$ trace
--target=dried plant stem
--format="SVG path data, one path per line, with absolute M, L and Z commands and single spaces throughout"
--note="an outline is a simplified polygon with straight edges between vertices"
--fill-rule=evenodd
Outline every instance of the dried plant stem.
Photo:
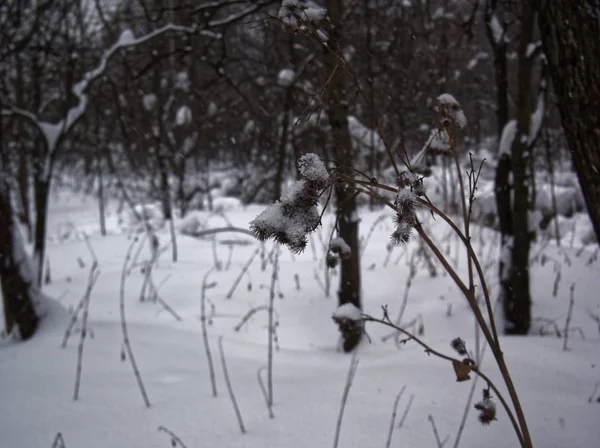
M 402 428 L 405 421 L 407 417 L 413 402 L 414 398 L 414 394 L 411 394 L 411 395 L 408 402 L 404 412 L 398 424 L 398 428 Z
M 145 405 L 148 409 L 150 406 L 150 402 L 143 383 L 140 372 L 137 366 L 129 339 L 125 313 L 125 288 L 128 263 L 131 257 L 131 253 L 138 239 L 136 236 L 132 241 L 126 254 L 121 274 L 120 291 L 120 318 L 124 345 L 127 352 L 127 356 L 130 362 Z
M 472 407 L 472 402 L 476 388 L 478 382 L 479 376 L 475 376 L 475 378 L 472 383 L 461 421 L 457 434 L 455 438 L 454 448 L 458 448 L 460 441 L 466 422 L 469 412 Z M 481 364 L 485 353 L 486 345 L 481 350 L 481 352 L 476 352 L 476 363 L 479 368 L 481 368 Z
M 163 432 L 167 434 L 171 439 L 171 443 L 174 448 L 178 445 L 182 448 L 187 448 L 185 444 L 182 441 L 175 433 L 164 426 L 162 426 L 162 425 L 158 427 L 158 432 Z
M 234 331 L 238 332 L 248 321 L 252 316 L 258 312 L 263 311 L 268 311 L 270 306 L 266 305 L 260 305 L 262 306 L 255 307 L 249 310 L 246 315 L 244 315 L 240 322 L 234 327 Z M 276 310 L 273 310 L 273 311 L 278 319 L 279 318 Z
M 257 372 L 257 380 L 265 401 L 269 414 L 269 418 L 273 419 L 274 417 L 272 406 L 269 405 L 269 402 L 268 393 L 261 375 L 263 370 L 264 371 L 268 368 L 266 366 L 260 367 Z
M 219 258 L 217 248 L 216 236 L 215 234 L 211 240 L 212 254 L 213 255 L 214 267 L 217 271 L 221 271 L 222 269 L 222 263 Z
M 433 416 L 429 413 L 428 418 L 429 422 L 431 423 L 433 432 L 436 440 L 437 446 L 437 448 L 443 448 L 444 445 L 447 439 L 448 438 L 446 438 L 443 443 L 442 441 L 437 430 Z
M 232 286 L 226 295 L 226 299 L 230 299 L 237 288 L 243 277 L 245 275 L 255 258 L 260 252 L 260 248 L 256 248 L 255 250 L 243 267 L 242 270 L 232 285 Z
M 386 310 L 384 308 L 384 316 L 381 320 L 368 315 L 363 314 L 363 322 L 375 322 L 397 330 L 407 336 L 406 342 L 413 340 L 422 347 L 424 348 L 426 353 L 430 355 L 434 355 L 442 359 L 444 359 L 452 363 L 462 363 L 462 360 L 451 357 L 436 351 L 416 336 L 402 328 L 395 325 L 390 320 Z M 530 448 L 533 445 L 526 445 L 519 424 L 510 407 L 499 390 L 489 377 L 485 374 L 476 366 L 472 366 L 471 371 L 482 378 L 494 392 L 504 408 L 510 419 L 516 434 L 522 446 Z M 510 394 L 510 388 L 507 383 L 507 387 Z M 495 348 L 491 346 L 492 350 Z M 517 410 L 518 408 L 515 404 Z
M 74 389 L 73 400 L 77 401 L 79 397 L 83 360 L 84 343 L 87 336 L 87 324 L 88 320 L 90 299 L 92 290 L 99 276 L 98 264 L 95 260 L 90 270 L 87 286 L 84 296 L 84 300 L 82 322 L 82 327 L 80 333 L 80 338 L 78 348 L 77 358 L 76 375 Z
M 277 244 L 274 257 L 270 291 L 269 294 L 268 319 L 268 353 L 267 376 L 267 384 L 269 407 L 272 408 L 274 403 L 273 390 L 273 340 L 275 331 L 274 324 L 274 309 L 275 287 L 278 277 L 279 246 Z
M 412 284 L 412 281 L 416 275 L 416 264 L 414 260 L 415 256 L 414 252 L 410 259 L 409 266 L 409 275 L 406 282 L 402 304 L 398 315 L 396 321 L 396 325 L 400 326 L 407 304 L 409 296 L 409 292 Z M 398 348 L 400 347 L 399 338 L 401 334 L 397 332 L 394 338 L 395 343 Z
M 588 403 L 592 403 L 594 399 L 600 383 L 598 382 L 596 382 L 592 393 L 588 399 Z
M 421 237 L 430 248 L 467 300 L 487 341 L 490 345 L 495 359 L 507 388 L 517 416 L 518 424 L 513 420 L 513 424 L 522 447 L 529 448 L 533 446 L 525 416 L 518 395 L 502 353 L 496 328 L 490 296 L 483 270 L 472 247 L 470 242 L 451 219 L 432 204 L 418 197 L 417 202 L 427 207 L 449 224 L 463 242 L 472 258 L 480 280 L 491 324 L 487 324 L 474 294 L 464 283 L 442 253 L 425 232 L 420 223 L 415 224 L 415 228 Z M 394 204 L 387 199 L 369 189 L 356 188 L 357 190 L 369 195 L 373 195 L 385 204 L 395 209 Z M 382 189 L 396 191 L 393 187 L 384 186 Z M 510 410 L 506 404 L 505 409 Z M 361 183 L 355 179 L 355 183 Z M 494 392 L 499 395 L 496 389 Z M 514 418 L 511 412 L 510 416 Z
M 573 309 L 574 303 L 574 297 L 575 283 L 572 283 L 570 289 L 570 296 L 569 307 L 566 319 L 564 332 L 564 336 L 563 351 L 568 351 L 568 337 L 570 330 L 569 328 L 572 316 Z
M 392 437 L 395 425 L 395 421 L 397 413 L 397 411 L 400 399 L 402 396 L 407 386 L 403 386 L 399 393 L 397 395 L 394 403 L 391 420 L 386 443 L 386 448 L 390 448 L 391 444 Z
M 356 355 L 356 350 L 351 359 L 342 397 L 340 409 L 336 426 L 335 434 L 334 439 L 333 448 L 337 448 L 339 443 L 339 439 L 340 435 L 343 416 L 347 400 L 357 368 L 359 362 Z
M 208 338 L 206 310 L 206 298 L 207 280 L 214 268 L 212 268 L 204 275 L 201 290 L 201 303 L 200 318 L 202 330 L 203 341 L 208 364 L 213 397 L 217 397 L 217 390 L 215 374 Z
M 246 434 L 246 430 L 242 418 L 241 413 L 236 400 L 228 372 L 222 341 L 224 336 L 220 336 L 218 344 L 221 358 L 222 368 L 226 384 L 234 409 L 240 428 L 242 434 Z
M 52 448 L 66 448 L 66 444 L 65 444 L 63 436 L 61 432 L 58 432 L 56 435 L 52 444 Z

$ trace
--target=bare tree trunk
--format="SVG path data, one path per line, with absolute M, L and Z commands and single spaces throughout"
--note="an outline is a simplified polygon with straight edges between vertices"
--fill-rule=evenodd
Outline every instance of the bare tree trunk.
M 339 50 L 341 34 L 340 29 L 343 12 L 343 0 L 327 0 L 327 7 L 332 29 L 326 52 L 326 63 L 327 71 L 330 75 L 329 84 L 328 112 L 331 129 L 334 159 L 340 164 L 339 168 L 342 174 L 353 177 L 351 166 L 353 155 L 347 119 L 348 113 L 348 105 L 344 87 L 343 68 L 338 65 L 338 60 L 333 52 Z M 335 188 L 338 234 L 351 247 L 351 256 L 341 260 L 341 271 L 338 298 L 339 305 L 350 303 L 361 309 L 361 279 L 359 245 L 359 221 L 357 215 L 356 193 L 350 185 L 343 185 L 338 183 Z M 360 341 L 362 333 L 358 332 L 351 335 L 345 335 L 344 350 L 348 352 L 354 349 Z
M 33 230 L 31 214 L 30 191 L 30 182 L 29 157 L 25 148 L 19 156 L 18 181 L 19 197 L 21 205 L 21 214 L 20 219 L 27 229 L 27 238 L 28 242 L 32 242 Z
M 26 272 L 22 264 L 28 262 L 27 258 L 17 259 L 19 255 L 25 257 L 26 253 L 22 241 L 16 240 L 15 232 L 19 230 L 14 228 L 15 224 L 7 180 L 3 178 L 0 181 L 0 279 L 3 301 L 6 331 L 10 333 L 16 325 L 21 338 L 28 339 L 34 334 L 38 326 L 39 319 L 35 310 L 31 293 L 31 279 L 24 278 L 23 273 Z
M 528 334 L 531 320 L 531 304 L 529 270 L 529 255 L 531 243 L 531 235 L 529 229 L 529 216 L 531 184 L 532 180 L 529 167 L 532 154 L 529 140 L 533 93 L 532 80 L 533 61 L 528 52 L 528 47 L 533 41 L 533 33 L 535 26 L 535 14 L 532 6 L 527 0 L 521 3 L 521 32 L 518 51 L 519 59 L 517 105 L 517 131 L 511 149 L 511 165 L 513 177 L 513 196 L 512 219 L 514 236 L 511 249 L 512 257 L 510 274 L 512 290 L 512 301 L 508 301 L 505 296 L 505 316 L 506 322 L 505 333 L 510 334 Z
M 46 244 L 47 216 L 50 188 L 50 179 L 46 179 L 43 175 L 39 174 L 34 177 L 35 218 L 34 237 L 33 241 L 34 245 L 33 252 L 34 265 L 36 278 L 36 286 L 41 287 L 43 279 Z
M 562 123 L 590 218 L 600 244 L 600 182 L 598 181 L 600 168 L 600 140 L 598 132 L 600 128 L 600 116 L 597 110 L 600 99 L 600 42 L 597 38 L 600 34 L 600 2 L 596 0 L 562 1 L 540 0 L 539 21 L 544 50 L 548 60 L 550 73 L 557 98 Z

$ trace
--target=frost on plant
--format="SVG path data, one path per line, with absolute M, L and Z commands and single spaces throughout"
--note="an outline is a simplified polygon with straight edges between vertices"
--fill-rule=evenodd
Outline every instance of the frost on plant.
M 310 153 L 301 157 L 298 162 L 298 166 L 301 179 L 284 194 L 279 202 L 274 203 L 254 219 L 250 224 L 250 228 L 256 238 L 262 241 L 272 238 L 278 243 L 287 245 L 292 252 L 297 253 L 302 252 L 308 243 L 307 234 L 315 230 L 320 223 L 320 217 L 318 209 L 318 201 L 320 193 L 327 185 L 329 176 L 324 164 L 317 155 Z
M 425 194 L 425 188 L 423 183 L 423 179 L 416 174 L 406 171 L 399 174 L 397 180 L 397 184 L 399 189 L 394 203 L 396 210 L 395 223 L 396 227 L 391 237 L 393 243 L 398 245 L 407 243 L 410 238 L 411 231 L 417 221 L 416 212 L 416 198 Z

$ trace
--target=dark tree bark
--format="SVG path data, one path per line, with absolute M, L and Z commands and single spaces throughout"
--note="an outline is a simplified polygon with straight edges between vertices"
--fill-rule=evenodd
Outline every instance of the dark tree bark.
M 351 168 L 353 154 L 348 125 L 348 103 L 346 97 L 343 67 L 338 66 L 339 62 L 334 52 L 340 50 L 341 28 L 343 12 L 343 0 L 327 0 L 327 6 L 328 14 L 332 28 L 325 56 L 326 61 L 327 73 L 331 75 L 329 79 L 328 104 L 328 113 L 332 137 L 332 150 L 335 161 L 339 163 L 339 169 L 342 174 L 349 177 L 354 176 Z M 361 309 L 361 279 L 359 245 L 359 223 L 357 216 L 356 192 L 351 185 L 337 183 L 335 189 L 338 233 L 351 248 L 351 255 L 341 260 L 341 271 L 338 295 L 339 306 L 350 303 Z M 362 335 L 362 330 L 343 334 L 344 340 L 344 350 L 348 352 L 354 349 L 360 342 Z
M 38 326 L 39 319 L 34 308 L 31 286 L 31 280 L 23 277 L 23 264 L 29 261 L 25 259 L 16 259 L 16 254 L 25 254 L 24 247 L 19 251 L 15 250 L 15 244 L 22 244 L 22 241 L 15 241 L 15 224 L 8 186 L 6 179 L 0 179 L 0 279 L 3 301 L 6 331 L 10 334 L 16 326 L 22 339 L 28 339 L 34 334 Z
M 512 210 L 513 238 L 511 250 L 512 255 L 510 273 L 511 295 L 504 298 L 505 316 L 506 321 L 505 332 L 509 334 L 527 334 L 531 321 L 531 305 L 529 267 L 529 255 L 531 243 L 531 237 L 528 220 L 530 206 L 531 174 L 529 170 L 531 154 L 531 146 L 529 141 L 533 94 L 532 80 L 533 60 L 527 50 L 534 38 L 535 18 L 533 7 L 527 0 L 521 3 L 521 32 L 518 53 L 519 61 L 517 87 L 517 129 L 511 150 L 511 165 L 513 177 L 513 199 Z
M 531 304 L 529 270 L 529 257 L 532 235 L 529 230 L 529 214 L 532 203 L 533 182 L 531 169 L 533 142 L 531 141 L 530 130 L 533 96 L 532 78 L 534 59 L 528 51 L 529 45 L 533 42 L 535 25 L 535 12 L 531 1 L 522 1 L 520 13 L 520 32 L 518 46 L 518 63 L 516 109 L 516 130 L 510 151 L 503 147 L 496 168 L 495 192 L 501 239 L 501 252 L 499 264 L 500 293 L 505 319 L 505 334 L 528 334 L 531 320 Z M 496 13 L 499 1 L 488 0 L 486 12 L 486 28 L 494 53 L 494 63 L 497 88 L 497 127 L 501 136 L 508 123 L 509 114 L 508 105 L 507 44 L 504 38 L 498 39 L 499 20 Z
M 600 243 L 600 116 L 597 109 L 600 102 L 600 15 L 600 0 L 563 1 L 551 0 L 540 0 L 539 21 L 544 50 L 548 60 L 550 73 L 557 99 L 563 127 L 588 210 L 598 240 Z
M 496 13 L 498 6 L 498 0 L 487 0 L 485 15 L 486 32 L 493 52 L 494 71 L 496 87 L 496 117 L 498 136 L 500 136 L 505 126 L 509 119 L 508 82 L 508 68 L 507 59 L 508 41 L 504 38 L 497 42 L 493 26 L 492 17 Z

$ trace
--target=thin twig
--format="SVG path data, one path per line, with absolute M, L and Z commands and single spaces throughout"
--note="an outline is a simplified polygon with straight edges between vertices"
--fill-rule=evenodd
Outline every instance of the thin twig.
M 568 351 L 568 336 L 570 331 L 569 328 L 572 316 L 573 309 L 574 303 L 574 297 L 575 283 L 572 283 L 570 289 L 570 296 L 569 307 L 566 319 L 564 333 L 564 338 L 563 351 Z
M 272 406 L 269 405 L 269 400 L 268 393 L 261 375 L 262 371 L 265 371 L 267 368 L 267 366 L 262 366 L 264 367 L 259 368 L 257 372 L 257 380 L 262 393 L 268 410 L 270 420 L 271 419 L 275 418 L 274 417 Z
M 66 448 L 66 444 L 65 444 L 63 436 L 61 432 L 58 432 L 56 435 L 52 444 L 52 448 Z
M 137 237 L 133 238 L 125 257 L 121 275 L 120 290 L 120 316 L 123 338 L 123 342 L 139 388 L 146 407 L 150 408 L 150 402 L 142 380 L 140 372 L 137 366 L 129 339 L 125 313 L 125 287 L 128 263 L 131 258 L 131 253 L 138 239 Z
M 274 403 L 273 390 L 273 342 L 275 329 L 274 326 L 274 315 L 273 311 L 274 307 L 275 291 L 275 287 L 278 277 L 278 265 L 280 250 L 277 244 L 274 257 L 270 291 L 269 294 L 268 319 L 268 351 L 267 386 L 269 401 L 269 405 L 272 409 Z
M 409 400 L 404 412 L 398 424 L 398 428 L 402 428 L 405 421 L 407 417 L 413 402 L 414 398 L 414 394 L 410 394 L 412 395 L 409 398 Z
M 226 299 L 230 299 L 241 281 L 244 275 L 248 270 L 257 254 L 260 252 L 260 248 L 256 248 L 251 256 L 243 267 L 241 272 L 232 285 L 232 286 L 226 295 Z
M 227 387 L 234 409 L 239 425 L 242 434 L 246 434 L 246 430 L 242 418 L 241 413 L 236 400 L 228 372 L 222 341 L 224 336 L 220 336 L 218 342 L 223 372 Z
M 171 440 L 171 443 L 172 447 L 176 447 L 178 445 L 182 448 L 187 448 L 186 446 L 178 436 L 173 432 L 164 426 L 162 426 L 162 425 L 158 427 L 158 432 L 163 432 L 170 436 Z
M 84 297 L 84 301 L 82 321 L 78 350 L 76 372 L 76 376 L 74 388 L 73 400 L 77 401 L 79 397 L 83 360 L 84 343 L 87 336 L 87 324 L 88 320 L 90 299 L 92 290 L 98 278 L 100 273 L 98 269 L 98 265 L 96 261 L 94 261 L 91 267 L 85 294 Z
M 442 442 L 439 436 L 439 434 L 437 430 L 433 416 L 429 413 L 428 418 L 429 422 L 431 423 L 433 432 L 436 440 L 437 446 L 437 448 L 443 448 L 445 442 Z
M 394 403 L 392 415 L 386 443 L 386 448 L 390 448 L 391 444 L 392 437 L 395 425 L 395 421 L 397 413 L 397 409 L 399 404 L 400 399 L 402 396 L 406 388 L 405 384 L 401 389 L 399 393 L 397 395 Z
M 203 341 L 208 364 L 213 397 L 217 397 L 217 390 L 215 373 L 208 338 L 206 311 L 205 303 L 206 301 L 207 279 L 214 269 L 214 266 L 204 275 L 201 290 L 201 311 L 200 318 L 202 330 Z
M 338 446 L 341 427 L 343 416 L 347 400 L 357 368 L 359 360 L 357 359 L 356 350 L 352 356 L 344 388 L 340 409 L 336 426 L 335 434 L 334 439 L 333 448 L 337 448 Z

